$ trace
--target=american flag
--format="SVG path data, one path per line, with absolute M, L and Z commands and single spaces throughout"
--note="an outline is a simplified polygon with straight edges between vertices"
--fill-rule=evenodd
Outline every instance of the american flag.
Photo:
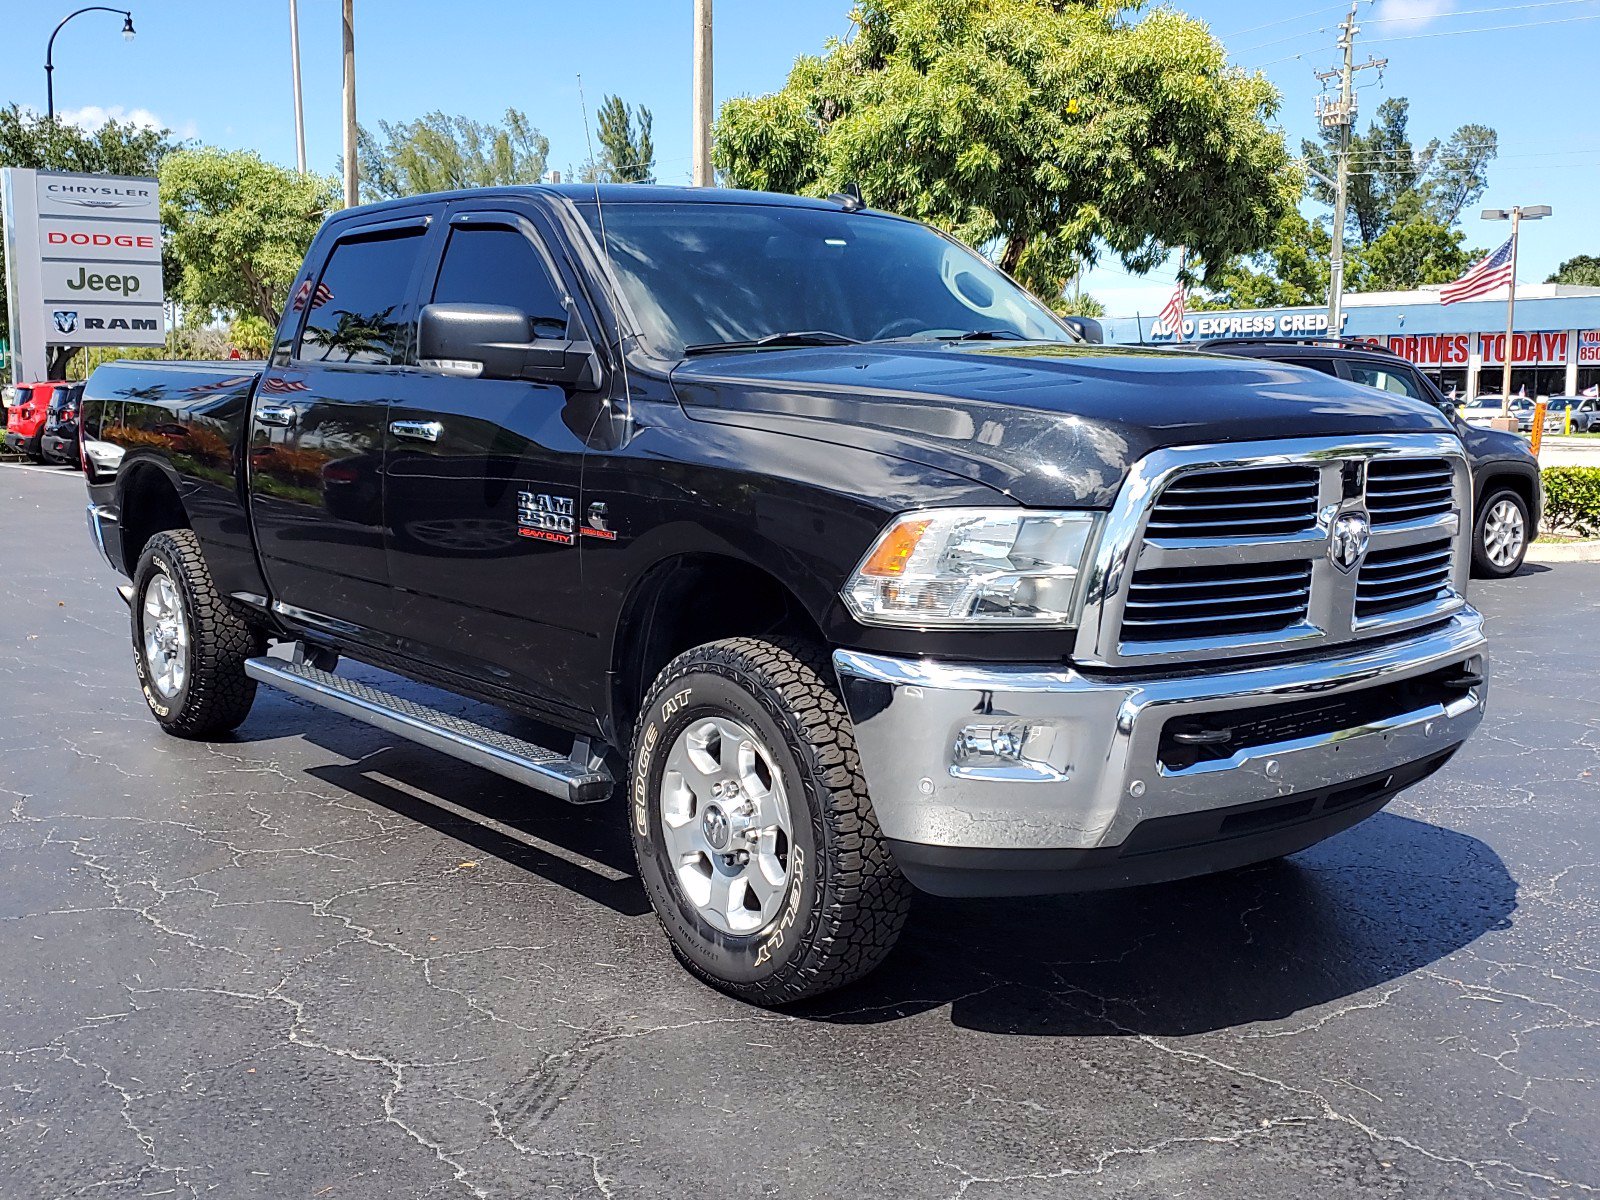
M 1185 313 L 1185 285 L 1181 278 L 1177 282 L 1172 296 L 1160 312 L 1158 318 L 1167 330 L 1172 333 L 1176 341 L 1182 342 L 1183 337 L 1182 329 Z
M 1500 247 L 1471 267 L 1462 278 L 1444 287 L 1440 294 L 1442 304 L 1448 304 L 1480 297 L 1510 283 L 1512 278 L 1512 267 L 1511 263 L 1513 240 L 1509 238 Z

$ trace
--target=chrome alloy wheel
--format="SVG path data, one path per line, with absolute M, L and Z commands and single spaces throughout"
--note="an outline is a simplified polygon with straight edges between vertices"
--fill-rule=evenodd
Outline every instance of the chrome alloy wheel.
M 167 699 L 176 697 L 185 683 L 189 667 L 189 634 L 180 593 L 168 575 L 159 569 L 148 579 L 143 596 L 143 646 L 145 660 L 152 684 L 160 695 Z
M 701 917 L 720 932 L 744 936 L 758 933 L 777 919 L 788 887 L 792 838 L 791 816 L 780 774 L 758 736 L 740 722 L 719 716 L 694 720 L 676 738 L 666 759 L 659 800 L 663 837 L 678 884 Z
M 1515 503 L 1507 499 L 1501 499 L 1492 505 L 1487 515 L 1484 533 L 1484 552 L 1490 562 L 1497 567 L 1504 568 L 1514 563 L 1522 552 L 1526 536 L 1525 522 L 1522 513 Z

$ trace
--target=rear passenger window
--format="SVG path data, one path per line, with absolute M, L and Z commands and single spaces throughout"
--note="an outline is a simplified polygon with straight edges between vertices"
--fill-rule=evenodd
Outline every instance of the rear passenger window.
M 1330 359 L 1312 358 L 1295 358 L 1290 361 L 1295 365 L 1312 369 L 1331 376 L 1337 376 L 1338 372 L 1334 361 Z
M 538 251 L 522 231 L 507 227 L 472 225 L 452 228 L 432 298 L 436 303 L 469 303 L 511 306 L 531 316 L 534 338 L 564 339 L 568 325 L 563 289 L 556 287 Z
M 296 357 L 313 362 L 387 365 L 403 361 L 410 319 L 409 301 L 413 276 L 423 242 L 421 229 L 402 234 L 337 242 L 314 288 L 303 285 L 290 302 L 296 310 L 308 310 Z

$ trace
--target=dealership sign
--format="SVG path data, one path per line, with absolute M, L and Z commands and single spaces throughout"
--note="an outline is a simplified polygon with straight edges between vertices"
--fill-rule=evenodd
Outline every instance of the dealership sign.
M 1213 339 L 1260 336 L 1326 336 L 1328 328 L 1328 318 L 1324 311 L 1315 312 L 1206 314 L 1190 313 L 1183 322 L 1183 338 L 1188 339 Z M 1158 318 L 1151 324 L 1150 341 L 1161 341 L 1173 337 L 1173 331 Z M 1341 326 L 1349 321 L 1349 315 L 1344 313 Z
M 95 346 L 160 345 L 166 340 L 157 182 L 152 179 L 6 169 L 0 179 L 6 226 L 6 282 L 18 376 L 44 378 L 44 348 L 49 345 Z
M 1600 329 L 1578 330 L 1577 361 L 1581 365 L 1600 364 Z

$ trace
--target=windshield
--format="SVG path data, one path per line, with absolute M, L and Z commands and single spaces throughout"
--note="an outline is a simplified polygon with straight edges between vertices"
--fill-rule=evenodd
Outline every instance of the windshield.
M 824 332 L 859 341 L 987 333 L 1054 342 L 1076 341 L 1055 315 L 976 254 L 918 223 L 857 212 L 781 205 L 629 202 L 605 207 L 603 216 L 612 266 L 650 347 L 667 357 L 679 357 L 686 347 L 758 339 L 791 332 Z M 579 205 L 598 240 L 601 229 L 594 204 Z

